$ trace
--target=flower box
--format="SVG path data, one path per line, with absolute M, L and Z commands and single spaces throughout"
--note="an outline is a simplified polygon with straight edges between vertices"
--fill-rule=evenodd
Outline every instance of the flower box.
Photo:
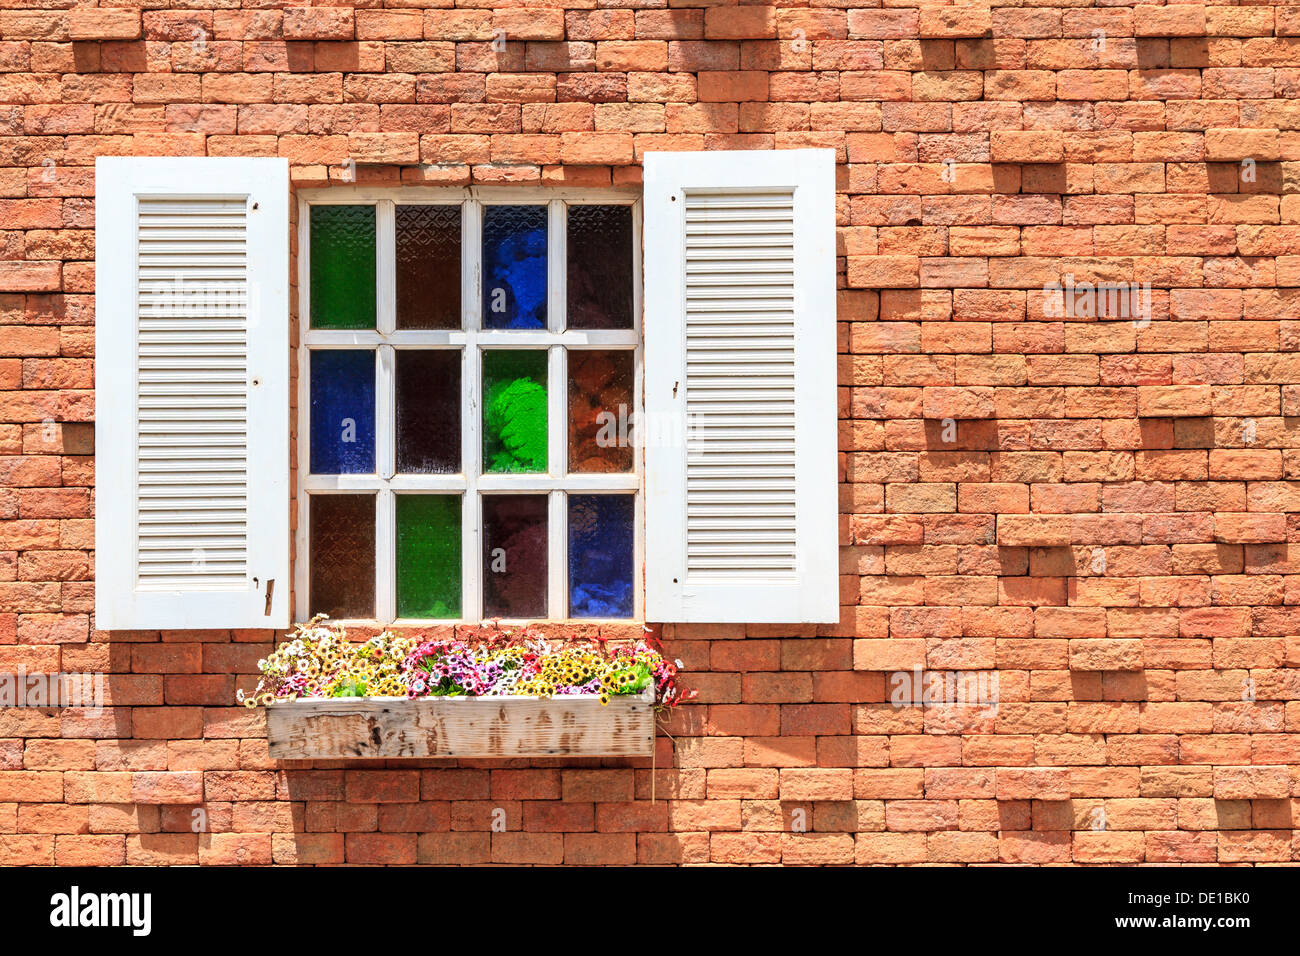
M 273 702 L 266 707 L 270 756 L 279 759 L 311 759 L 429 757 L 534 757 L 557 756 L 608 757 L 651 756 L 654 744 L 654 691 L 648 688 L 640 694 L 611 696 L 604 705 L 598 695 L 446 697 L 317 697 Z

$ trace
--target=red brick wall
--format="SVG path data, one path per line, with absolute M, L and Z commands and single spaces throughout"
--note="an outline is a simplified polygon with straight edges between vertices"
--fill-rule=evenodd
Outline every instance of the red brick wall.
M 1300 7 L 1273 4 L 929 6 L 817 0 L 807 7 L 680 0 L 577 0 L 566 10 L 502 3 L 307 8 L 231 0 L 144 10 L 2 0 L 0 29 L 0 667 L 108 671 L 111 705 L 98 720 L 41 710 L 0 710 L 0 864 L 199 862 L 1273 862 L 1293 859 L 1300 650 L 1293 609 L 1300 596 L 1300 446 L 1297 429 L 1300 323 L 1300 104 Z M 323 185 L 356 159 L 361 182 L 629 184 L 645 149 L 776 148 L 830 146 L 839 154 L 842 621 L 838 627 L 665 627 L 700 696 L 659 739 L 653 803 L 649 762 L 335 764 L 285 770 L 267 759 L 261 714 L 233 706 L 270 633 L 102 633 L 92 623 L 93 157 L 110 153 L 288 156 L 296 185 Z M 995 713 L 894 707 L 886 701 L 886 671 L 915 668 L 998 670 L 1000 701 Z M 1043 285 L 1065 275 L 1152 284 L 1150 324 L 1057 316 L 1044 309 Z M 499 806 L 508 831 L 489 832 Z M 190 828 L 201 806 L 208 832 Z

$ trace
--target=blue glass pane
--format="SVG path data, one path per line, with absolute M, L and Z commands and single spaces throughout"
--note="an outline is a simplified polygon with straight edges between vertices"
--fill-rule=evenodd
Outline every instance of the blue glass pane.
M 488 206 L 483 209 L 483 281 L 482 286 L 484 327 L 492 329 L 545 329 L 547 321 L 547 206 Z
M 317 474 L 375 473 L 375 354 L 373 350 L 331 350 L 312 350 L 310 365 L 310 471 Z
M 570 616 L 576 618 L 627 618 L 633 616 L 634 604 L 633 553 L 634 495 L 570 495 L 568 499 L 569 521 L 568 543 Z

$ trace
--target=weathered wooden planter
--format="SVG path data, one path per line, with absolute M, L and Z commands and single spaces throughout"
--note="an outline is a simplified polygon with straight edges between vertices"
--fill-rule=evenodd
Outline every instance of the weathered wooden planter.
M 649 689 L 638 695 L 614 696 L 603 706 L 598 696 L 574 695 L 549 698 L 519 697 L 433 697 L 410 699 L 396 697 L 310 698 L 274 703 L 266 707 L 270 757 L 282 759 L 308 759 L 428 757 L 650 756 L 654 745 L 653 692 Z

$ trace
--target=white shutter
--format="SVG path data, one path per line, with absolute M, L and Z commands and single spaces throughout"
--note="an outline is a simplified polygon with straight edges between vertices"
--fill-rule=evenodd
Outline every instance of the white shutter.
M 96 620 L 100 629 L 278 628 L 288 626 L 289 570 L 289 492 L 288 163 L 284 159 L 110 157 L 96 160 Z
M 645 334 L 646 598 L 648 620 L 669 622 L 833 622 L 839 619 L 838 554 L 834 151 L 810 150 L 646 154 L 644 161 Z

